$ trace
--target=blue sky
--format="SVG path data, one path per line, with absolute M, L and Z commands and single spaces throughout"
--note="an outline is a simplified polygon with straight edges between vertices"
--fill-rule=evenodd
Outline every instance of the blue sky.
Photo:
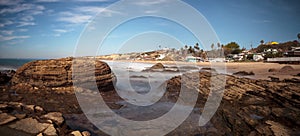
M 113 9 L 105 8 L 117 2 L 116 0 L 34 0 L 27 1 L 23 0 L 0 0 L 0 58 L 58 58 L 62 57 L 73 56 L 74 50 L 83 30 L 86 30 L 86 25 L 96 16 L 99 10 L 101 15 L 109 17 L 126 14 Z M 183 0 L 188 4 L 194 8 L 205 17 L 218 36 L 221 43 L 224 44 L 235 41 L 242 47 L 250 48 L 251 43 L 255 47 L 258 45 L 260 40 L 284 42 L 297 39 L 297 35 L 300 31 L 300 20 L 299 16 L 300 10 L 300 4 L 299 0 L 253 0 L 249 1 L 243 0 Z M 157 49 L 159 45 L 166 47 L 179 48 L 185 45 L 194 45 L 198 40 L 194 37 L 192 33 L 177 23 L 166 19 L 154 17 L 141 17 L 125 22 L 113 30 L 104 42 L 99 51 L 99 54 L 106 54 L 122 52 L 143 51 Z M 134 8 L 145 8 L 149 5 L 160 6 L 168 5 L 173 0 L 159 0 L 145 1 L 137 0 Z M 194 23 L 197 24 L 197 19 Z

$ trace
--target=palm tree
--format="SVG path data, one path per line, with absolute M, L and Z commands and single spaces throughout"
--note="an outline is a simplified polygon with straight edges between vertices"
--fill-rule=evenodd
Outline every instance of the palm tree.
M 300 33 L 298 33 L 297 38 L 298 36 L 298 40 L 300 40 Z
M 214 44 L 212 44 L 211 47 L 212 51 L 214 48 Z
M 261 45 L 264 44 L 264 40 L 262 40 L 260 41 Z
M 217 43 L 218 50 L 219 49 L 220 49 L 221 46 L 220 43 Z
M 198 50 L 201 49 L 199 47 L 199 43 L 196 43 L 194 47 L 197 51 Z

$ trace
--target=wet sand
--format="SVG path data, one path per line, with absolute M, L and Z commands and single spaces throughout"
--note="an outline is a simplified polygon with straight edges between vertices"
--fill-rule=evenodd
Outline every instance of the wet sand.
M 300 76 L 295 76 L 300 73 L 300 65 L 292 64 L 284 64 L 274 63 L 254 62 L 231 62 L 227 63 L 219 63 L 226 66 L 226 73 L 228 74 L 232 74 L 236 72 L 242 71 L 251 72 L 251 71 L 255 73 L 255 75 L 251 76 L 244 76 L 248 78 L 259 79 L 269 80 L 269 76 L 276 77 L 280 79 L 281 80 L 288 78 L 295 78 L 300 79 Z M 185 62 L 165 61 L 143 61 L 137 60 L 133 61 L 121 60 L 115 60 L 114 61 L 118 62 L 122 62 L 143 63 L 147 63 L 152 64 L 161 63 L 165 65 L 196 65 L 202 67 L 211 67 L 212 64 L 218 64 L 218 63 L 202 62 L 193 63 L 191 62 Z M 283 72 L 279 70 L 285 66 L 290 66 L 295 70 L 289 71 L 285 71 Z M 269 69 L 275 69 L 275 71 L 273 72 L 269 72 Z M 225 67 L 220 67 L 223 68 Z

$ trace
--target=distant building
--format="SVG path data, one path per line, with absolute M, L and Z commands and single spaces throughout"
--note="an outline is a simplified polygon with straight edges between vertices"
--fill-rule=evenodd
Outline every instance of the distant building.
M 267 54 L 267 53 L 276 54 L 279 52 L 277 51 L 279 50 L 270 48 L 268 49 L 264 49 L 264 53 Z
M 254 62 L 255 61 L 259 61 L 264 60 L 264 58 L 262 54 L 254 54 L 253 57 Z
M 289 57 L 300 57 L 300 47 L 292 47 L 292 50 L 288 51 L 285 55 Z
M 188 62 L 199 62 L 203 60 L 199 57 L 189 56 L 186 57 L 186 58 L 187 63 Z

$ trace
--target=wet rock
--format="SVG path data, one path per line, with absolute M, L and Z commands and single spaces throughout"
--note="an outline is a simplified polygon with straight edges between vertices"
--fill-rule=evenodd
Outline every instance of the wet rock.
M 165 67 L 162 63 L 158 63 L 156 64 L 151 67 L 150 68 L 149 70 L 162 69 L 166 68 Z
M 4 85 L 8 83 L 12 78 L 12 77 L 15 73 L 15 71 L 11 70 L 2 70 L 4 71 L 0 71 L 0 85 Z
M 167 67 L 165 66 L 161 63 L 158 63 L 154 65 L 153 66 L 142 71 L 143 72 L 179 72 L 179 71 L 178 67 L 174 66 Z
M 41 60 L 30 62 L 25 64 L 17 70 L 11 81 L 13 85 L 12 89 L 21 90 L 28 89 L 33 91 L 37 91 L 42 90 L 49 88 L 63 88 L 72 87 L 74 82 L 76 86 L 77 85 L 81 85 L 81 87 L 85 87 L 92 90 L 94 89 L 101 88 L 101 91 L 108 91 L 113 89 L 113 83 L 116 82 L 116 78 L 107 64 L 103 62 L 94 59 L 88 58 L 78 58 L 73 60 L 73 58 L 61 58 L 63 59 Z M 76 72 L 73 74 L 81 80 L 72 80 L 72 72 Z M 96 79 L 96 86 L 93 86 Z M 73 66 L 77 69 L 72 70 Z M 22 88 L 24 86 L 27 88 Z
M 269 72 L 277 72 L 279 70 L 277 70 L 273 68 L 272 68 L 267 71 Z
M 255 74 L 255 73 L 251 71 L 252 72 L 240 71 L 239 72 L 233 73 L 233 75 L 244 76 L 256 75 Z
M 0 125 L 3 125 L 11 122 L 17 119 L 16 118 L 16 117 L 9 115 L 6 113 L 1 113 L 0 116 Z
M 130 76 L 130 78 L 142 78 L 146 79 L 148 77 L 143 76 L 139 76 L 133 75 L 134 76 Z
M 39 123 L 36 119 L 32 118 L 27 118 L 16 122 L 16 123 L 9 125 L 9 127 L 15 129 L 23 131 L 27 133 L 36 134 L 40 133 L 41 132 L 47 128 L 48 128 L 50 124 L 43 123 Z
M 267 77 L 270 78 L 272 82 L 276 82 L 280 81 L 280 79 L 276 77 L 270 76 Z
M 81 131 L 74 131 L 70 133 L 72 134 L 70 135 L 77 136 L 82 136 L 80 132 Z
M 205 126 L 209 129 L 216 128 L 214 135 L 285 135 L 298 134 L 300 129 L 300 123 L 297 119 L 300 115 L 300 87 L 298 83 L 277 81 L 279 82 L 274 82 L 266 80 L 257 80 L 245 78 L 239 78 L 234 76 L 226 75 L 226 83 L 222 101 L 221 102 L 219 107 L 210 121 L 211 126 Z M 175 77 L 167 81 L 167 95 L 171 98 L 177 97 L 178 92 L 180 92 L 180 86 L 181 82 L 188 82 L 182 85 L 192 86 L 193 82 L 201 82 L 198 91 L 199 95 L 197 103 L 197 107 L 202 108 L 205 104 L 207 98 L 213 90 L 211 90 L 211 80 L 214 79 L 222 78 L 222 76 L 218 74 L 208 74 L 204 72 L 192 73 L 194 75 L 199 74 L 199 81 L 190 80 L 182 81 L 181 77 L 185 75 Z M 208 135 L 208 132 L 201 132 L 201 135 Z M 191 135 L 198 134 L 192 132 Z
M 300 83 L 300 79 L 294 78 L 290 78 L 292 79 L 285 79 L 282 81 L 286 82 L 299 83 Z
M 215 70 L 217 69 L 207 67 L 201 68 L 200 72 L 201 71 L 214 72 L 218 72 Z
M 62 113 L 58 112 L 52 112 L 50 113 L 49 113 L 45 115 L 41 116 L 41 118 L 49 119 L 53 121 L 59 126 L 64 122 L 64 118 L 62 117 Z
M 280 72 L 289 72 L 294 70 L 295 69 L 291 66 L 286 66 L 282 67 L 279 71 Z

